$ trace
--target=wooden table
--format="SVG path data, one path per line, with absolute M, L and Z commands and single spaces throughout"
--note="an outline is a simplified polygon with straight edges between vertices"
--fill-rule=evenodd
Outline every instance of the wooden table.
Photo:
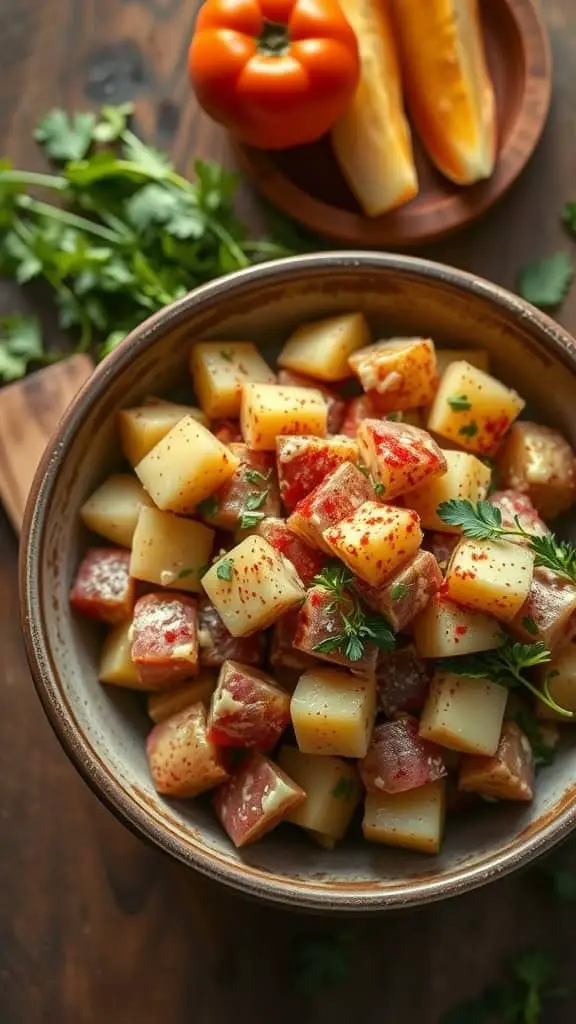
M 2 655 L 0 702 L 0 1021 L 5 1024 L 214 1024 L 293 1021 L 340 1024 L 365 1017 L 393 1024 L 436 1024 L 440 1013 L 457 999 L 476 992 L 498 972 L 505 957 L 532 943 L 556 950 L 569 978 L 576 968 L 573 917 L 570 905 L 555 902 L 532 871 L 446 904 L 366 922 L 330 923 L 249 904 L 172 863 L 133 837 L 102 808 L 68 762 L 45 721 L 29 677 L 17 625 L 16 540 L 6 519 L 0 522 L 0 648 Z M 226 139 L 197 111 L 185 77 L 186 51 L 196 7 L 194 0 L 0 0 L 0 147 L 20 165 L 39 165 L 30 132 L 40 115 L 51 106 L 138 100 L 139 127 L 172 152 L 183 169 L 195 154 L 229 161 Z M 546 0 L 545 9 L 556 60 L 555 98 L 550 122 L 536 156 L 511 194 L 478 227 L 426 253 L 512 286 L 520 263 L 570 246 L 557 217 L 563 200 L 576 199 L 576 6 L 573 0 Z M 312 931 L 339 928 L 354 940 L 350 976 L 341 986 L 306 997 L 293 988 L 292 955 Z M 26 308 L 21 294 L 5 286 L 0 293 L 3 311 Z M 576 333 L 576 287 L 560 314 L 561 321 Z M 560 1004 L 544 1021 L 573 1022 L 573 1002 Z

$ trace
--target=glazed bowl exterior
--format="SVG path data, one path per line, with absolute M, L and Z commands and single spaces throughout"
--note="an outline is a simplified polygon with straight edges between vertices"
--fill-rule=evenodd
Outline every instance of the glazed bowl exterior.
M 573 339 L 546 316 L 495 285 L 439 264 L 398 255 L 345 252 L 296 257 L 247 269 L 205 285 L 142 324 L 99 367 L 68 410 L 38 470 L 28 505 L 21 547 L 22 621 L 30 667 L 45 711 L 68 756 L 98 796 L 127 825 L 182 862 L 234 888 L 269 901 L 316 911 L 374 911 L 429 902 L 464 892 L 521 866 L 563 838 L 576 825 L 576 746 L 566 746 L 553 764 L 539 772 L 535 801 L 529 805 L 490 806 L 450 824 L 441 855 L 434 857 L 366 844 L 360 837 L 346 841 L 334 851 L 324 851 L 287 825 L 242 852 L 233 849 L 205 801 L 168 801 L 155 794 L 147 768 L 144 740 L 149 724 L 136 696 L 98 684 L 99 630 L 69 614 L 68 591 L 87 538 L 77 512 L 90 491 L 120 464 L 114 419 L 118 409 L 137 403 L 150 393 L 165 395 L 185 377 L 190 343 L 198 338 L 253 340 L 271 362 L 283 341 L 299 323 L 339 312 L 361 310 L 367 315 L 376 337 L 423 334 L 448 347 L 479 346 L 488 350 L 494 374 L 523 394 L 531 414 L 562 430 L 576 447 L 576 348 Z

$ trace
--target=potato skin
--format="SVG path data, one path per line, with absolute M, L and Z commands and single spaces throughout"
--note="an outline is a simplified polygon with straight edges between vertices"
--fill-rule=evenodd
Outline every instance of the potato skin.
M 281 768 L 260 753 L 255 752 L 249 755 L 229 781 L 218 789 L 214 798 L 214 809 L 225 831 L 236 847 L 243 847 L 259 839 L 286 818 L 289 812 L 305 800 L 305 792 L 283 772 Z
M 383 489 L 382 500 L 389 501 L 418 487 L 437 476 L 442 476 L 447 470 L 446 457 L 434 440 L 426 431 L 408 424 L 384 420 L 365 419 L 359 424 L 357 437 L 360 455 L 370 472 Z
M 464 755 L 460 768 L 458 786 L 461 791 L 478 793 L 479 795 L 500 800 L 532 801 L 534 793 L 534 763 L 532 749 L 527 737 L 515 721 L 505 721 L 496 752 L 490 757 L 471 755 Z
M 199 668 L 197 609 L 196 601 L 187 595 L 173 592 L 146 594 L 136 602 L 132 627 L 132 640 L 131 657 L 138 670 L 143 681 L 152 688 L 162 688 L 197 675 Z
M 206 709 L 202 703 L 196 703 L 171 716 L 155 726 L 147 738 L 146 749 L 151 775 L 156 791 L 166 796 L 183 798 L 192 797 L 221 784 L 228 778 L 228 772 L 221 751 L 206 738 Z
M 562 435 L 554 429 L 528 421 L 520 421 L 512 427 L 499 453 L 497 462 L 502 486 L 527 495 L 540 515 L 546 520 L 554 518 L 569 509 L 576 501 L 576 457 L 574 451 Z
M 86 552 L 77 572 L 76 577 L 70 592 L 70 604 L 77 612 L 95 620 L 112 625 L 118 624 L 131 617 L 134 606 L 135 590 L 134 581 L 130 575 L 130 552 L 120 548 L 92 547 Z

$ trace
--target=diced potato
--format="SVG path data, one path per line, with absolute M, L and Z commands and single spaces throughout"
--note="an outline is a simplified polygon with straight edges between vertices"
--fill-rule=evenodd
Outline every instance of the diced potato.
M 258 516 L 280 516 L 280 498 L 274 457 L 272 453 L 251 451 L 244 443 L 231 442 L 228 447 L 239 463 L 238 467 L 225 483 L 217 491 L 198 506 L 196 511 L 211 525 L 227 530 L 234 531 L 240 528 L 243 513 L 257 512 Z
M 378 419 L 379 413 L 372 395 L 364 394 L 351 398 L 347 404 L 344 419 L 340 429 L 341 434 L 354 438 L 356 438 L 359 424 L 366 419 Z
M 281 385 L 315 388 L 321 392 L 327 404 L 327 429 L 329 434 L 338 434 L 342 425 L 347 404 L 345 398 L 335 390 L 310 377 L 284 369 L 279 369 L 277 383 Z
M 259 382 L 273 384 L 277 378 L 260 354 L 254 344 L 245 342 L 217 342 L 197 342 L 191 350 L 190 365 L 194 389 L 204 413 L 211 419 L 225 417 L 239 417 L 243 385 L 249 382 Z
M 160 510 L 186 514 L 192 514 L 199 503 L 212 494 L 232 475 L 239 465 L 239 459 L 209 431 L 189 415 L 181 420 L 135 467 L 135 473 Z
M 208 421 L 201 411 L 192 407 L 164 401 L 155 400 L 143 406 L 122 410 L 118 413 L 118 421 L 122 451 L 130 463 L 134 467 L 184 418 L 190 416 L 208 428 Z
M 444 828 L 445 814 L 445 781 L 443 779 L 404 793 L 384 794 L 367 794 L 362 827 L 364 838 L 369 841 L 414 850 L 425 853 L 436 854 L 440 851 Z
M 382 653 L 377 668 L 377 706 L 387 717 L 393 719 L 402 714 L 418 714 L 423 708 L 432 677 L 432 667 L 420 657 L 413 646 L 409 646 Z
M 319 668 L 308 671 L 300 677 L 291 699 L 291 712 L 292 722 L 299 750 L 307 754 L 328 754 L 353 758 L 365 757 L 374 722 L 376 706 L 376 685 L 374 677 L 358 677 L 344 671 L 330 668 Z
M 439 744 L 453 750 L 489 756 L 494 755 L 498 746 L 508 694 L 507 689 L 486 679 L 474 679 L 453 674 L 437 672 L 433 678 L 428 697 L 421 716 L 419 733 L 422 738 Z
M 131 633 L 132 623 L 131 619 L 113 627 L 107 634 L 101 651 L 98 678 L 101 683 L 139 690 L 149 689 L 143 682 L 131 656 Z
M 207 709 L 216 684 L 216 677 L 214 673 L 204 672 L 190 682 L 179 685 L 162 692 L 151 693 L 147 702 L 148 715 L 155 723 L 159 723 L 190 706 L 201 702 Z
M 576 631 L 576 586 L 570 583 L 547 569 L 538 566 L 534 573 L 528 597 L 515 617 L 510 623 L 509 628 L 524 643 L 542 642 L 549 650 L 553 650 L 561 643 L 570 639 Z
M 320 573 L 326 564 L 326 558 L 322 553 L 313 548 L 291 530 L 283 519 L 275 518 L 265 518 L 257 528 L 257 533 L 270 543 L 275 549 L 283 554 L 294 566 L 303 584 L 307 587 L 316 575 Z
M 200 601 L 198 610 L 199 630 L 200 662 L 201 666 L 213 668 L 219 667 L 227 660 L 238 661 L 245 665 L 259 665 L 263 659 L 265 637 L 259 633 L 246 637 L 233 637 L 225 626 L 216 609 L 207 598 L 203 597 Z
M 527 548 L 504 541 L 495 541 L 464 539 L 454 551 L 448 568 L 445 581 L 446 593 L 449 598 L 464 605 L 493 616 L 507 623 L 514 618 L 528 597 L 532 580 L 534 556 Z
M 461 763 L 458 784 L 460 790 L 474 792 L 489 798 L 501 800 L 528 801 L 533 799 L 534 777 L 534 767 L 532 749 L 528 738 L 514 721 L 506 721 L 503 726 L 497 750 L 493 756 L 465 755 Z
M 337 635 L 343 635 L 345 628 L 345 620 L 354 613 L 355 604 L 351 597 L 343 594 L 341 600 L 335 603 L 333 592 L 322 586 L 314 586 L 307 591 L 305 600 L 298 612 L 294 642 L 294 646 L 299 650 L 333 664 L 340 665 L 360 674 L 375 674 L 378 654 L 378 647 L 369 641 L 365 641 L 362 657 L 354 661 L 341 649 L 322 650 L 322 645 Z
M 373 393 L 381 412 L 411 409 L 426 405 L 434 398 L 438 385 L 438 376 L 434 343 L 428 338 L 397 338 L 380 342 L 355 352 L 349 359 L 349 365 L 360 381 L 365 392 Z
M 356 588 L 367 605 L 380 614 L 384 616 L 396 633 L 404 629 L 426 606 L 431 598 L 439 589 L 443 580 L 443 576 L 433 555 L 427 551 L 419 550 L 414 557 L 404 564 L 379 588 L 369 586 L 360 580 L 356 580 Z
M 202 586 L 232 636 L 247 636 L 270 625 L 283 614 L 303 599 L 304 590 L 293 565 L 260 536 L 250 536 L 217 561 L 202 578 Z
M 290 512 L 333 471 L 346 462 L 358 463 L 358 447 L 355 441 L 343 436 L 326 438 L 286 436 L 277 438 L 277 464 L 281 498 L 286 509 Z
M 576 500 L 576 457 L 572 448 L 559 432 L 549 427 L 526 421 L 514 424 L 499 453 L 497 461 L 501 486 L 527 494 L 538 512 L 546 519 L 551 519 L 568 510 Z
M 361 457 L 375 479 L 383 489 L 383 496 L 386 501 L 415 488 L 435 477 L 444 475 L 447 468 L 446 456 L 426 431 L 399 422 L 365 419 L 359 425 L 357 438 Z
M 273 628 L 269 659 L 271 665 L 277 674 L 281 672 L 292 674 L 290 689 L 294 690 L 297 680 L 294 676 L 294 672 L 300 674 L 310 668 L 318 668 L 316 658 L 299 651 L 295 648 L 294 643 L 299 613 L 299 607 L 295 607 L 276 621 Z M 284 686 L 287 682 L 282 680 Z
M 306 793 L 305 801 L 288 813 L 286 820 L 308 830 L 337 841 L 343 838 L 361 796 L 361 788 L 357 772 L 352 765 L 337 757 L 304 754 L 294 747 L 282 746 L 278 756 L 278 764 Z
M 551 697 L 559 706 L 576 715 L 576 643 L 570 642 L 554 653 L 550 661 L 542 666 L 538 671 L 541 684 L 546 680 L 547 686 Z M 574 724 L 574 720 L 559 714 L 538 699 L 536 703 L 536 711 L 539 718 L 553 720 L 559 723 Z
M 436 348 L 437 369 L 441 378 L 450 364 L 456 361 L 465 361 L 471 365 L 489 374 L 490 367 L 489 355 L 487 351 L 482 349 L 440 349 Z
M 502 525 L 513 530 L 517 530 L 517 518 L 522 529 L 537 536 L 546 536 L 550 531 L 537 512 L 528 496 L 512 490 L 493 491 L 488 498 L 489 503 L 499 509 L 502 517 Z M 529 541 L 519 537 L 512 537 L 511 542 L 526 545 Z
M 105 480 L 91 495 L 80 509 L 80 517 L 85 526 L 92 531 L 125 548 L 130 548 L 139 513 L 141 506 L 151 506 L 153 502 L 136 477 L 129 474 L 114 474 Z
M 335 316 L 319 321 L 302 325 L 293 333 L 285 344 L 278 358 L 278 366 L 329 382 L 341 381 L 352 375 L 347 360 L 354 351 L 370 344 L 370 332 L 364 316 L 360 312 Z
M 415 789 L 446 776 L 447 769 L 443 759 L 443 752 L 440 747 L 421 738 L 418 734 L 418 719 L 410 717 L 404 717 L 396 721 L 383 722 L 375 727 L 366 756 L 359 764 L 359 769 L 362 780 L 368 792 L 397 793 Z
M 286 818 L 289 813 L 305 800 L 306 794 L 280 767 L 261 754 L 254 752 L 243 763 L 235 775 L 215 793 L 214 807 L 221 824 L 236 847 L 242 847 L 259 839 Z
M 201 592 L 200 578 L 210 559 L 215 531 L 203 524 L 180 517 L 172 513 L 144 507 L 140 512 L 134 534 L 132 552 L 130 560 L 130 573 L 135 578 L 165 587 L 197 593 Z
M 75 580 L 70 592 L 70 604 L 78 612 L 88 617 L 107 624 L 115 625 L 131 617 L 134 605 L 135 586 L 129 570 L 130 552 L 120 548 L 93 547 L 87 550 L 77 572 Z
M 517 393 L 483 371 L 465 361 L 456 361 L 449 365 L 442 378 L 428 418 L 428 429 L 467 450 L 487 455 L 494 454 L 507 431 L 526 404 Z
M 411 510 L 388 505 L 380 505 L 372 501 L 367 501 L 335 526 L 324 531 L 323 538 L 335 555 L 343 561 L 353 573 L 373 587 L 380 587 L 395 569 L 413 556 L 420 546 L 423 537 L 417 514 Z
M 135 605 L 131 633 L 131 656 L 147 689 L 160 689 L 197 675 L 199 670 L 199 657 L 196 601 L 184 594 L 168 593 L 151 593 L 139 598 Z
M 495 649 L 502 645 L 502 632 L 499 622 L 493 617 L 461 607 L 438 593 L 430 601 L 423 612 L 413 620 L 411 628 L 418 654 L 424 658 L 441 658 L 474 653 Z
M 252 667 L 228 660 L 222 664 L 216 688 L 212 696 L 208 720 L 208 738 L 221 746 L 257 749 L 265 753 L 274 747 L 290 721 L 290 699 L 288 693 L 278 686 L 271 676 Z
M 441 502 L 459 498 L 469 500 L 475 503 L 486 498 L 491 479 L 491 472 L 488 466 L 475 456 L 467 452 L 445 451 L 444 455 L 447 466 L 446 473 L 427 479 L 421 486 L 404 494 L 404 503 L 417 511 L 424 529 L 448 532 L 460 533 L 462 528 L 447 524 L 437 515 L 437 509 Z
M 274 451 L 276 447 L 276 438 L 280 435 L 312 435 L 325 438 L 327 431 L 327 404 L 320 390 L 304 387 L 293 387 L 268 384 L 250 383 L 243 386 L 240 416 L 242 434 L 245 442 L 254 450 Z
M 323 537 L 324 531 L 330 526 L 336 524 L 366 501 L 374 497 L 374 489 L 367 477 L 352 463 L 345 463 L 329 475 L 305 498 L 300 502 L 287 521 L 289 529 L 315 548 L 331 554 L 331 550 Z
M 206 709 L 202 703 L 196 703 L 154 726 L 148 737 L 146 747 L 150 771 L 157 792 L 173 797 L 184 798 L 191 797 L 221 784 L 229 777 L 221 751 L 206 738 Z

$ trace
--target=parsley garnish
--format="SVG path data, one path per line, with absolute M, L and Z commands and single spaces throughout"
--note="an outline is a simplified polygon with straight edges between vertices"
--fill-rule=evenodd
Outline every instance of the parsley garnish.
M 385 419 L 392 422 L 403 422 L 403 413 L 400 411 L 397 412 L 393 412 L 386 415 Z
M 251 528 L 257 525 L 265 516 L 262 511 L 258 511 L 265 503 L 269 494 L 269 488 L 258 494 L 249 494 L 246 499 L 244 509 L 241 510 L 238 515 L 239 524 L 241 528 Z
M 42 366 L 55 360 L 44 351 L 41 328 L 39 321 L 34 317 L 18 314 L 14 314 L 0 318 L 0 379 L 8 382 L 16 380 L 24 376 L 30 364 L 35 363 Z
M 521 623 L 522 627 L 529 633 L 532 635 L 538 635 L 539 630 L 537 625 L 534 619 L 530 616 L 526 616 L 522 618 Z
M 517 285 L 519 294 L 526 300 L 536 306 L 544 309 L 553 308 L 559 305 L 565 297 L 572 281 L 574 270 L 571 256 L 567 252 L 561 251 L 548 258 L 543 259 L 526 266 L 519 274 Z
M 267 482 L 270 478 L 272 472 L 271 468 L 264 472 L 251 468 L 249 468 L 244 471 L 245 478 L 251 483 Z
M 336 798 L 341 798 L 346 800 L 350 800 L 356 795 L 358 788 L 355 782 L 352 778 L 341 777 L 331 791 L 331 795 Z
M 199 503 L 196 507 L 196 513 L 197 513 L 206 518 L 213 518 L 217 513 L 219 508 L 217 500 L 215 496 L 210 496 Z
M 233 579 L 233 568 L 234 564 L 232 558 L 226 558 L 218 563 L 216 570 L 216 577 L 229 583 Z
M 385 485 L 380 482 L 373 476 L 365 465 L 360 463 L 356 465 L 358 469 L 370 482 L 376 495 L 380 496 L 385 493 Z
M 315 645 L 314 650 L 323 654 L 340 653 L 353 662 L 360 661 L 364 657 L 366 643 L 372 643 L 382 650 L 392 650 L 395 643 L 394 635 L 385 619 L 379 616 L 367 614 L 353 590 L 354 576 L 347 567 L 340 565 L 331 565 L 313 579 L 313 584 L 332 592 L 333 599 L 326 609 L 328 614 L 338 608 L 340 612 L 341 632 L 329 637 Z
M 391 589 L 390 593 L 393 601 L 397 601 L 401 600 L 407 596 L 409 592 L 409 586 L 405 584 L 401 583 L 396 583 Z
M 466 395 L 456 395 L 448 398 L 448 405 L 455 411 L 467 411 L 471 409 L 471 404 Z
M 525 644 L 514 642 L 507 638 L 501 647 L 494 650 L 448 658 L 439 659 L 437 665 L 443 671 L 470 678 L 484 678 L 511 689 L 520 686 L 525 687 L 538 699 L 565 718 L 575 718 L 575 714 L 557 704 L 550 694 L 546 678 L 540 691 L 524 674 L 527 669 L 542 665 L 550 661 L 551 653 L 543 643 Z
M 461 427 L 458 432 L 460 436 L 465 436 L 470 438 L 474 438 L 478 434 L 479 430 L 477 423 L 473 420 L 468 424 Z
M 551 533 L 544 536 L 537 536 L 529 533 L 522 527 L 519 518 L 515 517 L 516 529 L 506 527 L 502 525 L 502 515 L 499 509 L 486 501 L 473 503 L 467 499 L 454 499 L 441 503 L 437 509 L 438 516 L 449 525 L 461 526 L 465 537 L 483 540 L 498 540 L 516 536 L 528 540 L 528 546 L 535 556 L 535 566 L 547 568 L 576 586 L 576 548 L 572 545 L 559 540 Z
M 220 350 L 219 354 L 220 354 L 221 358 L 230 363 L 234 362 L 233 361 L 233 358 L 231 353 L 225 350 Z

